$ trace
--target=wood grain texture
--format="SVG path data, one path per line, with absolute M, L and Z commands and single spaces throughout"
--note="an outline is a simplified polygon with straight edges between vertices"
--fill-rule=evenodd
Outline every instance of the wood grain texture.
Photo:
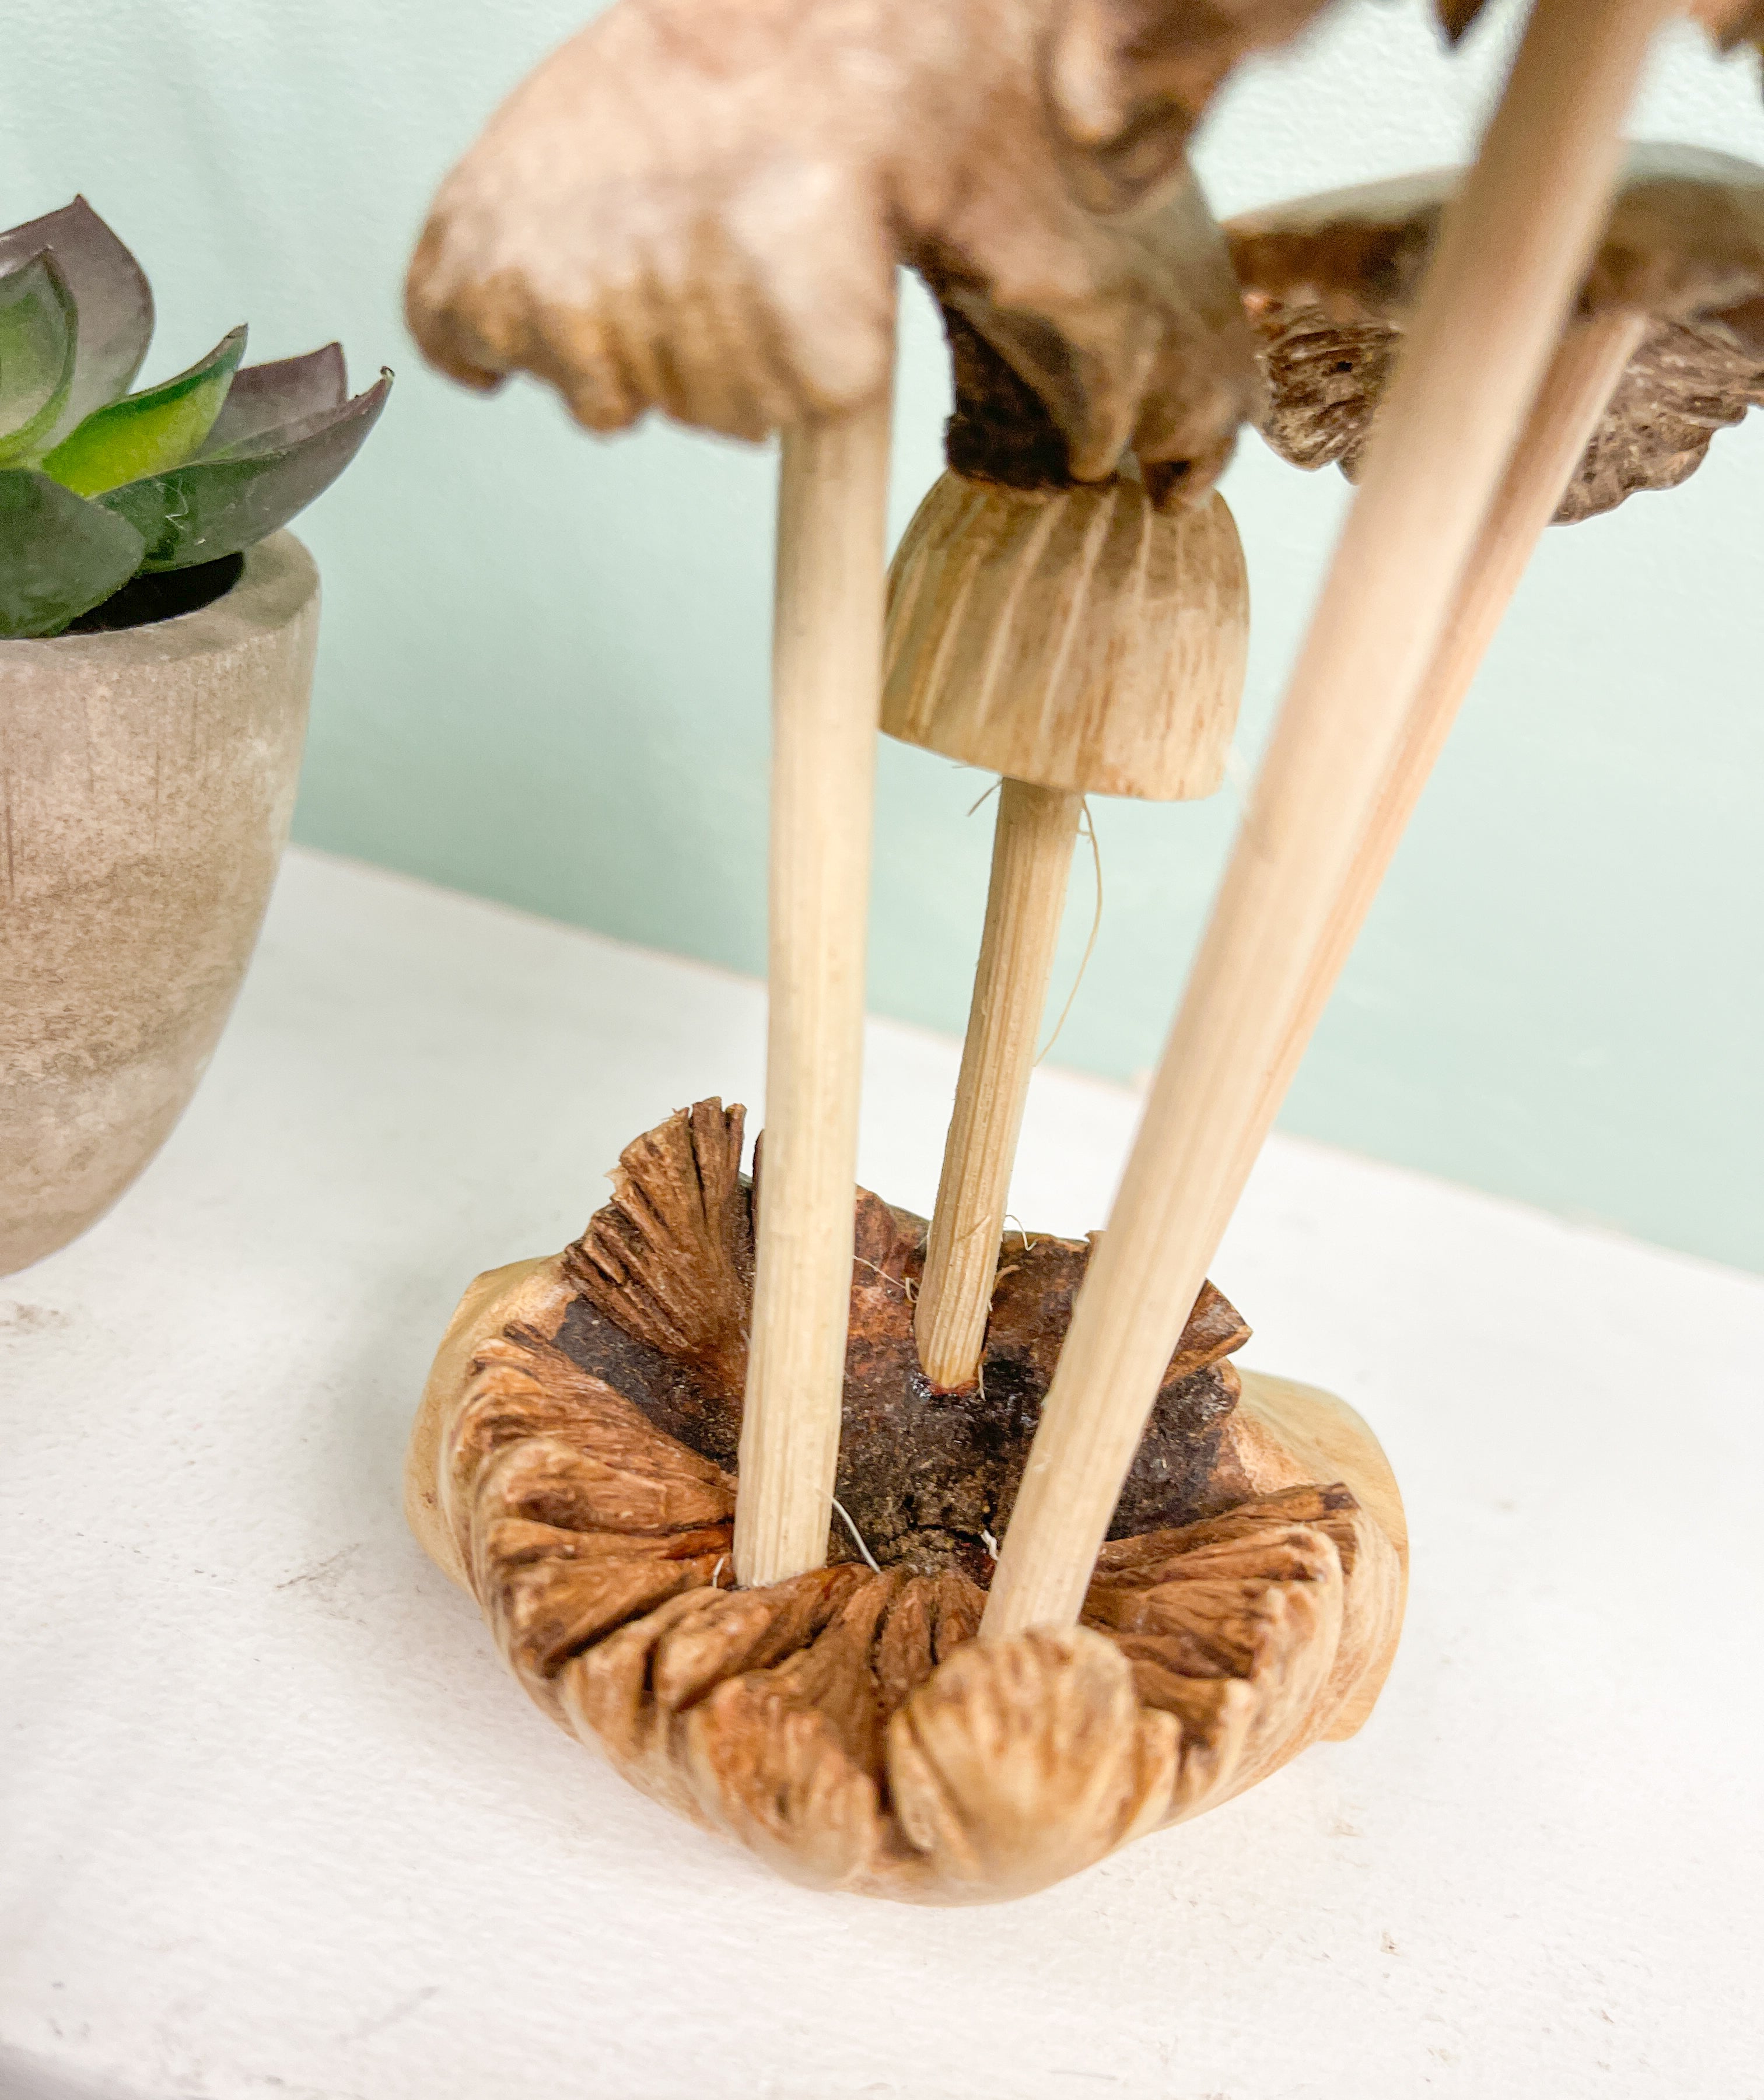
M 588 428 L 618 430 L 649 410 L 748 439 L 809 417 L 838 415 L 876 397 L 888 379 L 895 265 L 910 263 L 999 351 L 1047 403 L 1082 479 L 1107 474 L 1130 445 L 1147 461 L 1184 465 L 1194 489 L 1209 485 L 1255 401 L 1253 353 L 1217 227 L 1179 156 L 1143 194 L 1085 201 L 1084 154 L 1051 121 L 1042 89 L 1050 0 L 618 0 L 551 57 L 509 99 L 438 195 L 409 275 L 409 320 L 426 356 L 456 377 L 481 387 L 524 369 L 555 386 Z
M 475 1597 L 501 1654 L 534 1702 L 655 1799 L 807 1885 L 935 1904 L 993 1902 L 1048 1886 L 1133 1838 L 1225 1801 L 1319 1738 L 1351 1732 L 1385 1677 L 1400 1626 L 1406 1547 L 1399 1498 L 1365 1425 L 1327 1396 L 1249 1374 L 1215 1403 L 1173 1418 L 1128 1529 L 1100 1555 L 1080 1627 L 979 1643 L 987 1568 L 919 1531 L 885 1537 L 880 1516 L 897 1491 L 841 1483 L 871 1528 L 879 1569 L 853 1558 L 762 1588 L 732 1587 L 734 1478 L 698 1445 L 729 1432 L 676 1406 L 683 1390 L 740 1412 L 715 1351 L 670 1356 L 653 1341 L 657 1299 L 720 1306 L 745 1243 L 741 1209 L 716 1195 L 739 1151 L 739 1113 L 704 1102 L 628 1147 L 613 1201 L 564 1255 L 482 1277 L 466 1295 L 439 1355 L 410 1442 L 406 1502 L 425 1549 Z M 852 1284 L 851 1445 L 884 1471 L 907 1438 L 865 1435 L 863 1408 L 962 1412 L 915 1391 L 906 1293 L 922 1222 L 861 1198 Z M 1050 1371 L 1084 1247 L 1027 1235 L 1000 1326 Z M 1172 1394 L 1209 1386 L 1246 1330 L 1217 1294 L 1209 1294 L 1169 1370 Z M 626 1290 L 611 1287 L 603 1251 L 642 1243 Z M 911 1492 L 921 1509 L 936 1480 L 926 1469 Z M 707 1202 L 677 1201 L 702 1172 Z
M 1134 479 L 1053 492 L 1023 492 L 944 474 L 926 496 L 896 551 L 890 580 L 882 721 L 887 733 L 963 762 L 1054 790 L 1162 799 L 1204 796 L 1218 788 L 1235 728 L 1248 646 L 1248 579 L 1235 524 L 1222 497 L 1161 512 Z
M 1556 522 L 1571 523 L 1615 507 L 1633 492 L 1676 487 L 1700 465 L 1716 430 L 1739 422 L 1764 396 L 1764 170 L 1722 152 L 1650 143 L 1631 148 L 1607 224 L 1580 292 L 1580 317 L 1634 314 L 1647 322 L 1559 501 Z M 1358 468 L 1458 170 L 1443 170 L 1309 199 L 1242 216 L 1227 232 L 1259 338 L 1268 385 L 1262 433 L 1280 456 L 1308 470 L 1337 462 L 1351 480 Z
M 915 1308 L 915 1335 L 924 1374 L 941 1391 L 971 1386 L 981 1363 L 1014 1163 L 1063 911 L 1081 797 L 1008 779 L 1001 783 L 984 927 L 923 1274 Z
M 798 423 L 785 433 L 781 448 L 774 635 L 769 879 L 767 1198 L 758 1215 L 742 1451 L 745 1489 L 736 1522 L 736 1557 L 744 1582 L 771 1582 L 820 1564 L 837 1461 L 861 1076 L 870 858 L 883 609 L 891 408 L 886 398 L 836 421 Z
M 1668 12 L 1660 0 L 1539 0 L 1479 157 L 1446 219 L 1432 273 L 1369 449 L 1364 484 L 1346 525 L 1147 1103 L 1109 1224 L 1077 1306 L 988 1603 L 987 1637 L 1074 1622 L 1152 1395 L 1272 1116 L 1267 1079 L 1413 699 L 1450 613 L 1454 591 L 1603 222 L 1620 163 L 1620 127 L 1653 32 Z

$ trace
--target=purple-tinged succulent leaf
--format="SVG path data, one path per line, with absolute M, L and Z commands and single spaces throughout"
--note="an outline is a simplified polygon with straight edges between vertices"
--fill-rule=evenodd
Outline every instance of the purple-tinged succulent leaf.
M 131 253 L 82 197 L 60 210 L 0 233 L 0 271 L 7 271 L 43 252 L 51 255 L 78 315 L 75 366 L 66 401 L 42 442 L 42 450 L 51 448 L 91 414 L 125 395 L 139 369 L 153 335 L 154 311 L 150 285 Z
M 147 544 L 144 571 L 157 572 L 210 561 L 250 545 L 285 523 L 329 485 L 353 457 L 383 408 L 393 375 L 384 370 L 377 384 L 353 399 L 242 442 L 223 454 L 204 458 L 109 491 L 100 499 L 105 506 L 130 521 Z
M 71 383 L 76 352 L 76 315 L 64 284 L 51 257 L 45 253 L 0 277 L 0 467 L 29 459 L 55 425 L 64 405 Z
M 78 495 L 90 496 L 167 470 L 190 460 L 203 444 L 223 405 L 244 351 L 247 331 L 242 325 L 231 331 L 210 353 L 182 373 L 95 412 L 42 461 L 44 470 Z
M 341 345 L 334 342 L 309 354 L 242 368 L 236 373 L 228 395 L 197 457 L 204 459 L 312 415 L 340 407 L 347 397 L 347 369 Z
M 29 470 L 0 470 L 0 638 L 44 637 L 59 633 L 74 619 L 111 597 L 137 571 L 144 550 L 142 536 L 125 520 L 100 505 L 82 500 L 41 472 Z

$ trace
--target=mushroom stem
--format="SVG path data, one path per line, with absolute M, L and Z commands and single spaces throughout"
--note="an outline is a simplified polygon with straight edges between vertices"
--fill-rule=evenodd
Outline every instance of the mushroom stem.
M 738 1582 L 764 1586 L 824 1564 L 840 1435 L 852 1260 L 858 1114 L 861 1075 L 865 946 L 885 586 L 885 538 L 891 413 L 886 396 L 847 415 L 786 430 L 780 457 L 774 637 L 766 1132 L 733 1550 Z
M 1453 723 L 1544 531 L 1554 518 L 1618 385 L 1649 326 L 1646 315 L 1620 311 L 1598 315 L 1570 328 L 1545 377 L 1508 470 L 1465 571 L 1444 633 L 1401 730 L 1399 742 L 1309 970 L 1277 1061 L 1266 1081 L 1261 1122 L 1271 1123 L 1339 977 Z
M 1368 447 L 1361 488 L 1344 528 L 1145 1110 L 1113 1211 L 1081 1289 L 994 1577 L 982 1630 L 988 1639 L 1076 1621 L 1130 1464 L 1218 1239 L 1278 1104 L 1268 1080 L 1413 701 L 1449 618 L 1457 587 L 1592 249 L 1618 173 L 1621 125 L 1654 31 L 1673 11 L 1666 0 L 1536 0 L 1511 74 L 1474 165 L 1447 216 L 1413 328 Z
M 985 920 L 957 1087 L 915 1315 L 915 1333 L 922 1367 L 933 1387 L 953 1392 L 974 1384 L 983 1352 L 1010 1183 L 1063 911 L 1082 796 L 1006 778 L 1001 780 Z

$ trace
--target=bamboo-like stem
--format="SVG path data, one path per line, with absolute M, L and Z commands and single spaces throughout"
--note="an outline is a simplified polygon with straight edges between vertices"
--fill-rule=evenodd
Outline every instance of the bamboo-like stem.
M 933 1386 L 952 1392 L 973 1384 L 981 1359 L 1010 1178 L 1063 915 L 1082 797 L 1006 778 L 1001 785 L 984 935 L 915 1319 L 915 1332 L 922 1366 Z
M 891 404 L 886 398 L 843 417 L 786 430 L 780 457 L 773 665 L 767 1107 L 749 1356 L 740 1448 L 733 1562 L 739 1582 L 763 1586 L 821 1565 L 825 1559 L 840 1432 L 853 1250 L 854 1201 L 864 1010 L 864 963 L 883 615 Z
M 1416 319 L 1368 447 L 1363 483 L 1345 527 L 1136 1136 L 1113 1211 L 1081 1289 L 993 1580 L 982 1630 L 989 1639 L 1075 1619 L 1156 1393 L 1272 1112 L 1268 1079 L 1413 699 L 1448 619 L 1455 592 L 1589 254 L 1618 173 L 1621 126 L 1653 32 L 1673 11 L 1666 0 L 1536 0 L 1514 68 L 1479 156 L 1446 219 Z
M 1557 511 L 1615 390 L 1649 325 L 1646 316 L 1625 311 L 1600 315 L 1570 329 L 1546 373 L 1506 474 L 1465 571 L 1445 633 L 1402 728 L 1399 743 L 1308 974 L 1267 1086 L 1260 1120 L 1271 1123 L 1352 948 L 1418 800 L 1541 536 Z

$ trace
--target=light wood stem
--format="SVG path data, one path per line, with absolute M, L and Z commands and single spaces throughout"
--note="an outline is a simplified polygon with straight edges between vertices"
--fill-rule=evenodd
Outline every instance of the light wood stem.
M 952 1392 L 973 1385 L 982 1357 L 1010 1183 L 1063 916 L 1082 796 L 1006 778 L 1001 785 L 985 921 L 957 1091 L 915 1317 L 915 1332 L 922 1366 L 933 1386 Z
M 1353 946 L 1432 770 L 1538 542 L 1555 514 L 1618 383 L 1649 326 L 1647 316 L 1625 312 L 1600 315 L 1569 329 L 1545 374 L 1509 469 L 1464 573 L 1444 634 L 1402 728 L 1399 745 L 1318 948 L 1265 1093 L 1260 1121 L 1271 1125 Z M 1222 1234 L 1229 1209 L 1218 1221 Z
M 864 1015 L 864 965 L 884 599 L 890 406 L 886 399 L 845 417 L 787 430 L 780 457 L 774 639 L 766 1122 L 757 1229 L 757 1261 L 734 1537 L 736 1580 L 763 1586 L 822 1565 L 825 1558 L 839 1440 L 853 1251 L 854 1199 Z
M 1413 702 L 1449 617 L 1456 590 L 1609 205 L 1620 154 L 1620 128 L 1653 31 L 1673 11 L 1665 0 L 1536 0 L 1508 85 L 1477 159 L 1446 219 L 1416 318 L 1368 447 L 1363 483 L 1346 522 L 1158 1071 L 1113 1211 L 1080 1294 L 992 1586 L 982 1630 L 989 1639 L 1075 1620 L 1156 1393 L 1272 1113 L 1269 1079 Z

